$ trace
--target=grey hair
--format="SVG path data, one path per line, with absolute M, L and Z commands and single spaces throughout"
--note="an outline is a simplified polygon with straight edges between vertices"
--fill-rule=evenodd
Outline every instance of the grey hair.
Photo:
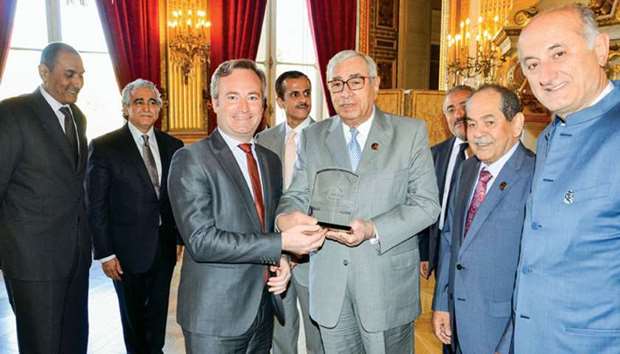
M 123 88 L 122 93 L 122 104 L 125 108 L 131 104 L 131 95 L 134 90 L 141 88 L 149 88 L 155 93 L 157 102 L 161 105 L 162 103 L 161 94 L 154 83 L 150 81 L 140 78 L 139 78 L 129 83 Z
M 522 112 L 522 105 L 520 100 L 517 94 L 513 91 L 503 86 L 495 84 L 485 84 L 475 91 L 475 93 L 486 91 L 492 91 L 498 93 L 500 96 L 500 109 L 504 116 L 507 121 L 511 122 L 518 112 Z M 471 103 L 471 97 L 466 104 L 467 109 L 470 109 Z
M 359 52 L 352 50 L 344 50 L 339 52 L 332 57 L 328 63 L 326 72 L 327 76 L 327 80 L 330 81 L 333 79 L 333 74 L 335 66 L 347 60 L 352 58 L 359 57 L 363 59 L 366 63 L 368 68 L 368 75 L 373 78 L 377 77 L 377 66 L 374 60 L 369 56 Z
M 582 4 L 570 4 L 549 9 L 542 12 L 538 16 L 550 13 L 567 11 L 576 13 L 583 25 L 582 35 L 585 40 L 588 47 L 590 49 L 594 48 L 595 40 L 600 33 L 596 16 L 590 8 Z
M 211 76 L 210 89 L 211 96 L 216 99 L 217 99 L 219 95 L 218 91 L 219 87 L 219 82 L 221 78 L 231 75 L 235 69 L 244 69 L 253 71 L 259 78 L 261 82 L 261 93 L 263 100 L 266 100 L 266 92 L 267 86 L 266 77 L 263 71 L 259 69 L 254 61 L 247 59 L 236 59 L 230 60 L 224 62 L 219 65 Z

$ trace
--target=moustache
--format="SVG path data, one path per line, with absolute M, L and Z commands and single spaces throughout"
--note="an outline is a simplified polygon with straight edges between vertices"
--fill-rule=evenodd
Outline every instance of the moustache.
M 465 117 L 461 118 L 460 118 L 456 120 L 455 119 L 454 126 L 455 126 L 459 124 L 466 124 L 466 122 L 467 118 Z
M 470 145 L 472 143 L 476 145 L 486 145 L 491 144 L 493 143 L 493 139 L 489 137 L 479 137 L 481 138 L 476 138 L 472 140 L 474 141 L 469 140 Z
M 310 107 L 306 104 L 298 104 L 300 105 L 296 105 L 295 108 L 298 109 L 307 109 Z

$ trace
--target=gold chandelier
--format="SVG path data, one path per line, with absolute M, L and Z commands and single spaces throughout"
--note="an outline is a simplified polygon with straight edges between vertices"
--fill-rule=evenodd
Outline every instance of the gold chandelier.
M 477 26 L 473 26 L 469 18 L 460 22 L 459 31 L 448 35 L 448 62 L 447 67 L 449 87 L 462 84 L 472 80 L 476 86 L 486 83 L 490 83 L 495 81 L 497 70 L 500 65 L 504 62 L 501 52 L 494 42 L 494 37 L 500 29 L 500 19 L 497 14 L 491 21 L 485 21 L 483 17 L 478 18 Z M 473 51 L 474 55 L 469 55 Z
M 207 12 L 203 9 L 198 9 L 187 6 L 172 10 L 170 14 L 170 19 L 168 22 L 169 46 L 173 60 L 177 61 L 181 68 L 185 85 L 188 83 L 188 79 L 191 73 L 194 61 L 197 59 L 202 64 L 208 61 L 210 48 L 209 39 L 209 29 L 211 25 L 207 18 Z

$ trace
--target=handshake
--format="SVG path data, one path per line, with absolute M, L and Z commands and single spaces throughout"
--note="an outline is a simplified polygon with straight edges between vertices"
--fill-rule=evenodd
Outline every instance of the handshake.
M 293 212 L 280 214 L 276 219 L 276 224 L 281 233 L 282 239 L 282 249 L 297 255 L 305 255 L 319 250 L 322 246 L 326 238 L 340 243 L 349 247 L 354 247 L 376 236 L 374 224 L 370 220 L 355 219 L 350 223 L 351 231 L 344 231 L 335 229 L 325 228 L 318 225 L 318 220 L 313 217 L 297 211 Z

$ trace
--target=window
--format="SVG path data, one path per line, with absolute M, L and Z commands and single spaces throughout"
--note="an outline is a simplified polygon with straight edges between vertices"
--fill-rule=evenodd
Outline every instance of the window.
M 286 120 L 283 110 L 277 108 L 275 91 L 274 86 L 276 78 L 285 71 L 296 70 L 303 72 L 309 77 L 312 87 L 312 108 L 311 115 L 316 121 L 328 117 L 328 111 L 325 102 L 319 69 L 309 21 L 306 0 L 269 0 L 266 12 L 256 60 L 260 67 L 265 70 L 268 80 L 269 93 L 268 98 L 270 105 L 275 111 L 275 117 L 273 121 L 276 125 Z
M 42 49 L 51 41 L 62 41 L 71 45 L 80 52 L 85 68 L 85 83 L 76 103 L 85 114 L 88 120 L 87 137 L 91 139 L 118 128 L 124 124 L 121 112 L 121 99 L 105 40 L 96 5 L 94 0 L 88 0 L 82 4 L 78 1 L 56 0 L 18 0 L 16 10 L 11 45 L 0 87 L 0 99 L 14 96 L 33 91 L 41 82 L 37 69 Z

